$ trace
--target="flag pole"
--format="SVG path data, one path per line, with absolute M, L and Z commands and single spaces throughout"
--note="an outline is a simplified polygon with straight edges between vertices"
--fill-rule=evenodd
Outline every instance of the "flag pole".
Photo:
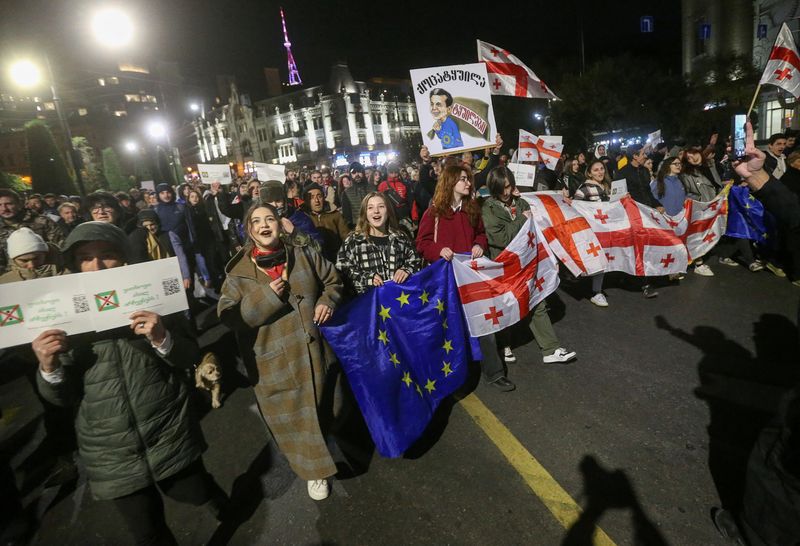
M 759 83 L 756 89 L 752 100 L 746 115 L 746 119 L 749 120 L 750 115 L 754 107 L 756 100 L 761 88 L 761 83 Z

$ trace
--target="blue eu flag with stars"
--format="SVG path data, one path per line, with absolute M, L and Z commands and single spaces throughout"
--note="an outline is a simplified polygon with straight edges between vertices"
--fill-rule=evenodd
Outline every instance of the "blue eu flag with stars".
M 762 203 L 752 196 L 748 188 L 743 186 L 733 185 L 730 190 L 728 200 L 728 215 L 727 226 L 725 235 L 730 237 L 748 239 L 759 242 L 764 242 L 768 239 L 769 223 L 765 215 L 765 210 Z
M 362 295 L 336 311 L 332 319 L 320 329 L 340 360 L 379 453 L 386 457 L 399 457 L 421 436 L 440 402 L 463 384 L 466 377 L 469 359 L 480 359 L 472 350 L 450 262 L 439 260 L 400 284 L 389 282 Z

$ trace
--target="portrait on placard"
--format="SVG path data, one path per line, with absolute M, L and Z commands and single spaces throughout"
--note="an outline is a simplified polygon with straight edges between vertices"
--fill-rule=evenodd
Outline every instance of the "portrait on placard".
M 410 72 L 423 142 L 433 155 L 441 155 L 493 146 L 497 130 L 495 122 L 485 65 L 481 63 L 447 66 L 411 70 Z

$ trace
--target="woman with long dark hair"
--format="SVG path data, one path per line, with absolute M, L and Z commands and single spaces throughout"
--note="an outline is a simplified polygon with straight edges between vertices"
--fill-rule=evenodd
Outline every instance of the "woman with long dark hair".
M 505 249 L 516 236 L 519 231 L 532 216 L 530 205 L 516 194 L 516 186 L 513 173 L 505 167 L 497 167 L 488 172 L 487 185 L 490 195 L 483 203 L 482 212 L 488 243 L 489 257 L 493 259 Z M 566 362 L 575 358 L 576 353 L 561 347 L 548 315 L 546 301 L 541 301 L 532 309 L 531 331 L 540 349 L 544 363 L 557 363 Z M 496 334 L 500 345 L 504 347 L 504 358 L 506 362 L 515 362 L 516 358 L 511 350 L 510 343 L 510 328 Z
M 476 258 L 483 256 L 488 244 L 482 219 L 480 205 L 473 195 L 473 179 L 471 169 L 457 165 L 451 165 L 444 168 L 439 177 L 430 207 L 422 216 L 416 240 L 417 250 L 427 262 L 433 262 L 441 258 L 450 261 L 456 253 L 467 253 Z M 510 391 L 515 389 L 515 384 L 506 378 L 494 335 L 488 335 L 478 338 L 483 356 L 482 368 L 486 381 L 501 391 Z
M 681 172 L 679 176 L 686 192 L 686 196 L 690 199 L 702 202 L 708 202 L 714 199 L 722 186 L 719 174 L 714 163 L 713 155 L 704 155 L 704 151 L 696 146 L 686 149 L 683 158 Z M 703 263 L 703 256 L 694 260 L 694 273 L 703 276 L 715 276 L 709 265 Z
M 686 193 L 683 185 L 679 177 L 682 169 L 682 162 L 678 157 L 673 156 L 667 158 L 661 162 L 656 177 L 650 184 L 653 195 L 665 209 L 666 214 L 671 215 L 677 215 L 683 208 L 686 197 Z
M 602 202 L 609 201 L 610 183 L 610 179 L 605 167 L 605 163 L 600 159 L 593 159 L 588 163 L 586 171 L 586 179 L 577 189 L 574 194 L 573 199 L 577 200 L 595 202 Z M 590 276 L 591 280 L 592 297 L 590 298 L 590 302 L 599 307 L 608 307 L 608 302 L 602 290 L 604 273 L 600 272 Z

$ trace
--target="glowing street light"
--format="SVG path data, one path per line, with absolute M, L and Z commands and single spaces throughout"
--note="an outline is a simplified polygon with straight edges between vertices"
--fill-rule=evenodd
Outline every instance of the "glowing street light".
M 138 144 L 134 141 L 126 141 L 124 145 L 125 150 L 132 153 L 138 150 Z
M 148 125 L 147 130 L 148 134 L 154 139 L 163 139 L 167 134 L 167 130 L 163 122 L 157 121 L 153 121 Z
M 10 70 L 11 77 L 14 83 L 22 87 L 32 87 L 41 82 L 41 73 L 38 67 L 32 62 L 28 60 L 20 60 L 11 65 Z
M 190 109 L 194 112 L 196 112 L 200 110 L 200 106 L 196 103 L 192 103 L 191 105 L 190 103 Z
M 134 32 L 133 24 L 129 16 L 124 12 L 117 8 L 107 8 L 95 13 L 92 19 L 91 26 L 94 35 L 97 40 L 108 47 L 115 48 L 121 47 L 129 44 L 132 40 Z

